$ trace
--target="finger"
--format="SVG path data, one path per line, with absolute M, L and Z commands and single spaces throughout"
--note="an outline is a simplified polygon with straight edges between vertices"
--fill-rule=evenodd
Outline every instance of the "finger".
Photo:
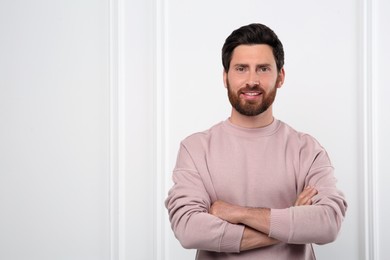
M 306 204 L 304 203 L 306 202 L 308 197 L 307 196 L 310 192 L 310 187 L 306 187 L 298 196 L 298 197 L 295 203 L 295 206 Z
M 306 187 L 299 195 L 295 203 L 295 206 L 307 205 L 311 205 L 312 204 L 312 200 L 311 200 L 313 196 L 314 196 L 318 193 L 316 189 L 312 187 Z
M 317 194 L 317 190 L 313 187 L 311 187 L 309 188 L 303 192 L 303 201 L 306 202 L 310 200 L 311 200 L 311 198 Z

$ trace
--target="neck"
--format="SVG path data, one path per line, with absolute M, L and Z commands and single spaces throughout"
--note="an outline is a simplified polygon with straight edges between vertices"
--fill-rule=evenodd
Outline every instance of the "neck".
M 264 127 L 270 125 L 273 121 L 274 119 L 272 111 L 272 106 L 265 111 L 259 115 L 255 116 L 247 116 L 243 115 L 238 112 L 233 108 L 232 107 L 232 111 L 230 119 L 231 123 L 238 126 L 246 128 L 259 128 Z

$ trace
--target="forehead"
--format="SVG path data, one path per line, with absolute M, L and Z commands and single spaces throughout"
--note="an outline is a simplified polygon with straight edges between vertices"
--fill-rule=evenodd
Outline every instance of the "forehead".
M 256 44 L 252 45 L 240 45 L 235 48 L 232 55 L 231 64 L 242 63 L 261 63 L 276 64 L 273 53 L 272 49 L 269 45 L 265 44 Z

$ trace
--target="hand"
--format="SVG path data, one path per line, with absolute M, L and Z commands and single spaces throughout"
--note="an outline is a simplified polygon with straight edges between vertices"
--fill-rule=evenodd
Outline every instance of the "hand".
M 312 197 L 316 195 L 319 192 L 313 187 L 308 186 L 299 194 L 295 202 L 294 206 L 312 205 Z

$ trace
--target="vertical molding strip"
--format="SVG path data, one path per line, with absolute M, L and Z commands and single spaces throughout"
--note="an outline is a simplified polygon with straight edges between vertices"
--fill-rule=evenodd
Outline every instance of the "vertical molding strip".
M 123 43 L 124 39 L 123 34 L 123 0 L 109 0 L 109 59 L 110 117 L 110 174 L 109 178 L 110 186 L 110 242 L 110 260 L 125 260 L 125 178 L 125 105 L 124 94 L 125 90 L 124 81 L 124 67 L 123 62 L 124 52 Z
M 166 91 L 166 67 L 165 54 L 166 50 L 165 37 L 166 16 L 165 15 L 165 0 L 153 0 L 154 10 L 153 32 L 154 42 L 153 48 L 154 68 L 154 80 L 153 84 L 154 88 L 155 114 L 154 119 L 155 127 L 154 125 L 155 165 L 156 178 L 155 187 L 155 226 L 154 230 L 155 234 L 155 241 L 154 245 L 155 250 L 154 259 L 158 259 L 162 260 L 166 259 L 165 228 L 165 220 L 166 212 L 163 204 L 165 196 L 165 188 L 167 152 L 166 145 L 167 132 L 166 128 L 167 124 L 166 103 L 167 92 Z
M 374 41 L 373 28 L 373 0 L 363 0 L 363 32 L 362 55 L 363 97 L 363 112 L 364 116 L 363 123 L 363 141 L 364 171 L 364 229 L 365 259 L 378 260 L 377 239 L 377 197 L 376 193 L 377 175 L 376 150 L 377 152 L 376 139 L 376 120 L 375 97 L 375 85 L 373 73 L 374 69 L 374 64 L 373 47 Z

